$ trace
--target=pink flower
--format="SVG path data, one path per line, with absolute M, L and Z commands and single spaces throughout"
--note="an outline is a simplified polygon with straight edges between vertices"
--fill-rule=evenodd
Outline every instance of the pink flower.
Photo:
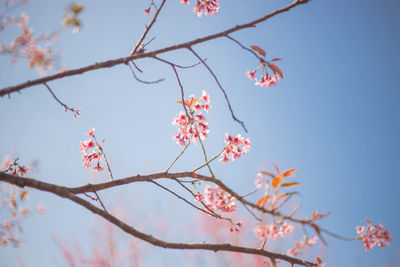
M 266 72 L 265 76 L 262 77 L 261 80 L 256 82 L 255 84 L 256 86 L 259 85 L 262 87 L 267 87 L 276 86 L 278 79 L 279 81 L 279 76 L 276 74 L 274 74 L 271 78 Z
M 250 140 L 243 137 L 239 134 L 233 137 L 226 133 L 225 143 L 228 145 L 226 147 L 222 154 L 222 158 L 219 160 L 224 163 L 229 161 L 229 160 L 233 161 L 245 154 L 250 150 Z
M 203 94 L 201 99 L 197 99 L 192 94 L 189 99 L 185 101 L 185 105 L 188 109 L 189 117 L 182 111 L 173 119 L 172 124 L 178 128 L 178 135 L 172 137 L 176 142 L 182 146 L 188 145 L 188 142 L 192 142 L 196 144 L 198 138 L 204 139 L 204 138 L 208 137 L 209 129 L 208 123 L 205 117 L 200 111 L 205 109 L 206 113 L 211 106 L 210 103 L 209 96 L 203 89 Z
M 189 5 L 189 1 L 187 0 L 181 0 L 181 3 L 187 5 Z
M 253 72 L 250 72 L 248 69 L 246 73 L 246 74 L 250 80 L 256 80 L 256 79 L 255 75 L 256 71 L 255 69 Z
M 212 210 L 219 210 L 223 212 L 227 212 L 228 213 L 236 211 L 236 203 L 234 202 L 235 198 L 233 197 L 218 186 L 214 188 L 212 188 L 208 185 L 206 185 L 204 191 L 204 195 L 201 195 L 207 207 Z
M 254 182 L 257 188 L 260 188 L 262 184 L 261 181 L 262 183 L 262 179 L 263 177 L 261 173 L 258 173 L 257 176 L 257 180 Z
M 360 226 L 356 227 L 357 233 L 358 234 L 360 234 L 361 241 L 363 242 L 364 246 L 366 252 L 370 250 L 376 245 L 378 245 L 378 247 L 384 247 L 389 245 L 392 239 L 391 234 L 388 230 L 383 227 L 382 224 L 378 225 L 373 225 L 371 224 L 371 220 L 367 218 L 366 221 L 368 225 L 366 228 L 367 229 L 364 233 L 365 228 L 364 226 L 360 227 Z
M 150 11 L 151 7 L 150 7 L 146 9 L 145 8 L 144 13 L 145 15 L 150 16 Z
M 89 136 L 94 137 L 95 128 L 90 128 L 88 132 L 86 134 Z
M 105 170 L 100 166 L 99 161 L 95 167 L 94 166 L 92 170 L 98 172 Z
M 91 139 L 85 141 L 80 143 L 80 151 L 85 154 L 87 153 L 87 151 L 95 146 L 93 140 Z
M 284 222 L 279 224 L 274 223 L 269 225 L 260 225 L 254 228 L 253 231 L 258 238 L 264 240 L 262 239 L 270 238 L 275 239 L 281 237 L 283 237 L 292 232 L 294 228 L 293 226 L 288 224 Z
M 196 5 L 196 6 L 193 10 L 193 12 L 197 13 L 198 17 L 202 17 L 202 13 L 204 9 L 205 11 L 205 15 L 209 15 L 214 16 L 219 10 L 219 0 L 200 0 L 202 1 L 197 0 Z
M 359 227 L 361 226 L 357 226 L 356 228 L 357 234 L 359 234 L 365 230 L 365 226 Z

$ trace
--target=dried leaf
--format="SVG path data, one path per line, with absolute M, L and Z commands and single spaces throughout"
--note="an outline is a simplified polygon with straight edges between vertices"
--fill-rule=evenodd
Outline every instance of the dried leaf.
M 26 197 L 28 196 L 28 192 L 24 190 L 25 191 L 22 191 L 20 195 L 20 199 L 22 200 Z
M 276 177 L 272 174 L 272 173 L 264 171 L 260 171 L 261 174 L 269 176 L 272 178 Z
M 282 72 L 279 67 L 274 64 L 270 63 L 268 65 L 274 73 L 278 73 L 278 75 L 282 78 L 284 78 L 284 76 Z
M 285 187 L 300 186 L 301 184 L 297 182 L 289 182 L 287 183 L 282 183 L 281 186 Z
M 252 49 L 257 52 L 261 55 L 265 57 L 266 55 L 265 51 L 258 46 L 251 46 Z
M 297 192 L 286 192 L 288 193 L 284 193 L 279 196 L 278 199 L 280 199 L 286 196 L 297 194 L 299 193 Z

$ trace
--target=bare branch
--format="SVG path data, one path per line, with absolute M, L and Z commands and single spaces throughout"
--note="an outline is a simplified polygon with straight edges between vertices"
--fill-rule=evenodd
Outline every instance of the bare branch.
M 130 65 L 129 62 L 127 64 L 131 71 L 135 79 L 139 82 L 146 84 L 153 84 L 161 82 L 165 80 L 164 78 L 159 79 L 154 81 L 146 81 L 142 80 L 139 78 L 138 78 L 133 69 Z M 136 66 L 137 69 L 137 66 L 135 64 L 133 65 Z M 131 62 L 133 62 L 132 60 Z
M 141 45 L 143 41 L 153 25 L 155 23 L 158 16 L 166 1 L 167 0 L 163 0 L 159 8 L 158 9 L 152 0 L 152 3 L 156 9 L 157 10 L 149 26 L 146 26 L 145 30 L 137 43 L 133 49 L 130 54 L 130 56 L 132 56 L 138 52 L 138 49 Z M 149 43 L 153 40 L 151 40 L 147 43 Z M 144 45 L 143 48 L 144 50 Z
M 233 112 L 231 105 L 225 90 L 224 89 L 218 80 L 216 76 L 209 66 L 205 63 L 197 53 L 190 47 L 188 48 L 201 62 L 202 60 L 203 65 L 207 68 L 210 73 L 214 78 L 218 86 L 224 95 L 226 101 L 229 109 L 231 113 L 233 120 L 238 122 L 243 128 L 246 131 L 244 132 L 248 132 L 244 124 L 244 122 L 237 119 Z
M 48 90 L 56 101 L 65 109 L 66 112 L 68 110 L 74 113 L 75 120 L 79 116 L 81 111 L 79 109 L 75 109 L 68 106 L 59 100 L 52 90 L 51 89 L 47 84 L 48 83 L 43 83 Z
M 0 172 L 0 180 L 20 187 L 24 187 L 26 186 L 51 193 L 63 198 L 67 198 L 81 206 L 102 217 L 125 232 L 137 238 L 154 245 L 165 248 L 176 249 L 205 250 L 214 251 L 214 252 L 221 251 L 235 252 L 247 254 L 259 255 L 267 257 L 272 260 L 279 259 L 287 262 L 304 266 L 311 266 L 316 267 L 317 264 L 282 254 L 258 249 L 227 244 L 218 244 L 196 243 L 179 243 L 169 242 L 155 238 L 153 236 L 139 231 L 103 210 L 95 206 L 89 202 L 77 196 L 65 187 L 43 182 L 36 180 L 7 174 L 3 172 Z
M 182 66 L 171 62 L 160 58 L 156 56 L 154 58 L 167 64 L 175 66 L 175 67 L 185 69 L 194 67 L 202 63 L 201 61 L 195 64 L 187 66 Z M 206 58 L 202 60 L 204 61 L 208 60 L 206 59 Z
M 0 97 L 17 92 L 23 89 L 54 80 L 85 73 L 86 72 L 98 69 L 113 67 L 120 64 L 125 64 L 130 61 L 135 59 L 151 57 L 153 58 L 157 55 L 176 50 L 190 47 L 194 45 L 198 44 L 225 36 L 229 34 L 246 28 L 250 28 L 279 14 L 286 12 L 299 5 L 309 2 L 309 0 L 296 0 L 285 7 L 245 24 L 235 26 L 227 30 L 200 38 L 184 43 L 167 47 L 147 53 L 136 53 L 131 56 L 102 62 L 71 70 L 51 75 L 38 79 L 22 83 L 17 85 L 4 88 L 0 90 Z

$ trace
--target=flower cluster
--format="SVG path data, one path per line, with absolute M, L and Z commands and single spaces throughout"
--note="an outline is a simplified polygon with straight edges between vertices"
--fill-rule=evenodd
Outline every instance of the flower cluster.
M 311 239 L 306 236 L 304 236 L 302 240 L 294 242 L 295 243 L 295 247 L 292 248 L 287 250 L 287 254 L 295 257 L 299 255 L 301 251 L 301 249 L 307 246 L 311 247 L 318 242 L 318 237 L 316 236 L 312 238 Z
M 202 139 L 208 137 L 209 129 L 208 123 L 204 115 L 199 111 L 203 110 L 207 113 L 211 107 L 209 96 L 207 92 L 203 90 L 201 98 L 195 98 L 191 94 L 190 99 L 186 100 L 184 104 L 187 107 L 189 118 L 185 113 L 181 111 L 173 120 L 172 124 L 177 126 L 178 130 L 178 135 L 172 137 L 176 142 L 182 146 L 187 145 L 189 141 L 190 141 L 196 144 L 199 137 Z M 178 103 L 182 103 L 180 100 Z
M 104 138 L 100 144 L 97 141 L 94 134 L 95 129 L 91 128 L 88 133 L 85 133 L 93 139 L 89 139 L 80 143 L 80 151 L 83 153 L 82 158 L 83 163 L 82 166 L 86 168 L 91 169 L 94 171 L 102 171 L 105 169 L 104 168 L 100 166 L 100 162 L 101 158 L 104 154 L 103 155 L 102 145 L 104 141 Z M 97 163 L 92 169 L 91 165 L 92 162 L 97 162 Z M 93 150 L 89 153 L 87 152 L 91 149 L 97 149 L 97 151 Z
M 251 49 L 258 53 L 260 56 L 256 55 L 256 56 L 259 60 L 259 62 L 257 66 L 253 71 L 248 70 L 247 69 L 246 74 L 249 79 L 253 81 L 257 81 L 255 83 L 256 86 L 267 87 L 276 86 L 277 82 L 278 82 L 279 78 L 283 78 L 283 74 L 279 67 L 273 63 L 272 62 L 282 60 L 279 58 L 275 58 L 271 60 L 271 62 L 270 62 L 265 59 L 266 55 L 266 52 L 258 46 L 251 46 Z M 256 73 L 261 66 L 263 70 L 261 71 L 262 75 L 260 80 L 257 80 L 256 75 Z M 268 72 L 268 67 L 272 72 L 274 74 L 270 75 Z
M 43 42 L 46 44 L 56 37 L 53 35 L 42 35 L 38 37 L 33 37 L 33 30 L 28 27 L 28 16 L 24 13 L 22 13 L 19 18 L 12 17 L 3 19 L 0 25 L 0 31 L 7 27 L 14 25 L 21 29 L 21 33 L 17 36 L 9 43 L 0 44 L 0 54 L 8 54 L 12 58 L 12 62 L 16 62 L 17 58 L 24 57 L 27 61 L 30 67 L 36 66 L 40 74 L 45 74 L 46 71 L 52 69 L 54 58 L 54 54 L 51 48 L 42 48 L 38 43 Z
M 211 210 L 219 210 L 223 212 L 227 212 L 228 213 L 236 211 L 236 207 L 235 198 L 225 191 L 218 186 L 214 188 L 212 188 L 208 185 L 206 185 L 204 190 L 205 194 L 201 194 L 198 192 L 195 197 L 196 201 L 200 201 L 204 200 L 206 206 Z
M 366 221 L 368 225 L 366 226 L 368 227 L 362 226 L 363 227 L 357 226 L 356 229 L 357 233 L 361 239 L 364 245 L 365 250 L 366 252 L 370 250 L 376 245 L 378 245 L 378 247 L 384 247 L 389 245 L 391 240 L 392 240 L 391 233 L 380 224 L 378 225 L 373 225 L 371 224 L 371 220 L 367 218 Z
M 233 161 L 245 154 L 250 150 L 250 140 L 247 138 L 243 137 L 239 134 L 233 137 L 227 133 L 226 132 L 225 143 L 227 144 L 224 151 L 222 153 L 222 158 L 219 159 L 224 163 L 231 161 Z
M 219 4 L 219 0 L 197 0 L 196 2 L 196 6 L 194 7 L 193 12 L 197 13 L 198 17 L 202 17 L 203 13 L 203 10 L 205 10 L 205 14 L 206 16 L 209 15 L 214 16 L 217 12 L 218 14 L 220 6 Z M 189 1 L 187 0 L 181 0 L 181 3 L 187 5 L 189 5 Z
M 19 159 L 17 158 L 12 161 L 10 157 L 8 156 L 6 156 L 4 160 L 1 164 L 1 168 L 2 168 L 4 172 L 8 172 L 14 175 L 23 176 L 30 170 L 29 168 L 23 165 L 20 165 L 18 162 Z
M 260 225 L 258 226 L 253 229 L 254 233 L 258 238 L 263 240 L 269 238 L 275 239 L 281 237 L 283 237 L 292 232 L 294 228 L 292 225 L 290 225 L 285 222 L 281 223 L 278 223 L 280 224 L 275 223 L 268 225 Z
M 248 69 L 246 73 L 246 74 L 250 80 L 254 80 L 256 81 L 255 85 L 257 86 L 266 87 L 276 86 L 277 83 L 279 79 L 279 75 L 275 73 L 271 76 L 266 72 L 264 74 L 258 82 L 257 78 L 255 76 L 257 69 L 252 72 L 251 73 Z

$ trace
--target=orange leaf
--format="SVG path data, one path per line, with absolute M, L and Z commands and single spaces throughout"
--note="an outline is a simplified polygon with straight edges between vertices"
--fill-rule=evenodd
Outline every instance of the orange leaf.
M 319 226 L 317 224 L 313 223 L 311 224 L 313 228 L 314 228 L 318 235 L 320 235 L 321 232 Z
M 184 102 L 180 101 L 178 101 L 176 102 L 182 104 Z
M 275 58 L 270 61 L 279 61 L 283 59 L 280 58 Z
M 283 197 L 291 195 L 298 194 L 298 192 L 288 192 L 283 194 L 282 194 L 277 198 L 279 199 L 283 198 Z
M 257 52 L 261 55 L 265 57 L 266 55 L 265 51 L 258 46 L 251 46 L 252 49 Z
M 194 170 L 193 173 L 193 174 L 195 178 L 198 178 L 198 176 L 195 172 Z
M 300 186 L 301 184 L 297 182 L 289 182 L 287 183 L 282 183 L 281 186 L 285 187 Z
M 328 213 L 322 214 L 318 214 L 317 211 L 314 211 L 312 215 L 311 221 L 312 220 L 316 220 L 324 217 L 328 215 Z
M 272 69 L 274 73 L 278 73 L 278 75 L 282 78 L 284 78 L 284 76 L 282 72 L 279 67 L 274 64 L 270 63 L 267 65 Z
M 273 187 L 276 188 L 280 185 L 283 180 L 284 177 L 282 176 L 278 176 L 280 177 L 274 177 L 271 184 L 272 184 Z
M 20 199 L 23 200 L 27 195 L 28 197 L 28 192 L 26 191 L 22 191 L 20 195 Z
M 289 177 L 294 176 L 293 172 L 296 171 L 296 168 L 292 168 L 292 169 L 287 170 L 282 173 L 281 174 L 282 177 Z
M 267 195 L 261 198 L 257 201 L 257 205 L 260 207 L 262 207 L 266 201 L 266 200 L 270 197 Z

